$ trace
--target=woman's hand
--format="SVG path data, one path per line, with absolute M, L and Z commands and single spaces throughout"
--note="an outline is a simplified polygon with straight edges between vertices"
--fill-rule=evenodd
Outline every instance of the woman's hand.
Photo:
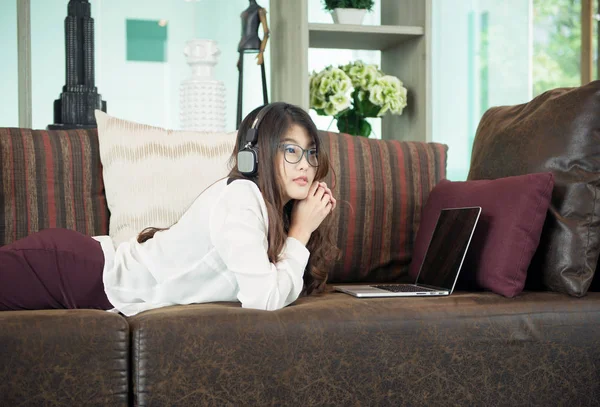
M 331 212 L 336 204 L 336 200 L 332 197 L 331 192 L 325 183 L 319 182 L 314 182 L 309 190 L 308 196 L 304 199 L 296 202 L 292 210 L 291 217 L 291 224 L 288 236 L 293 237 L 300 241 L 306 246 L 311 235 Z
M 336 207 L 336 203 L 337 203 L 336 199 L 334 198 L 331 190 L 330 190 L 325 182 L 319 182 L 320 186 L 324 188 L 325 189 L 325 193 L 329 195 L 332 205 L 331 209 L 332 213 L 333 211 Z

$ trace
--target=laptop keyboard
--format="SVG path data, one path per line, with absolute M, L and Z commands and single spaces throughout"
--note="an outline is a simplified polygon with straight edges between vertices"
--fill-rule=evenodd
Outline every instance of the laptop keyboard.
M 405 284 L 401 284 L 399 285 L 372 285 L 372 288 L 373 287 L 385 290 L 392 292 L 415 292 L 432 291 L 436 291 L 434 290 L 423 287 L 419 287 L 411 285 Z

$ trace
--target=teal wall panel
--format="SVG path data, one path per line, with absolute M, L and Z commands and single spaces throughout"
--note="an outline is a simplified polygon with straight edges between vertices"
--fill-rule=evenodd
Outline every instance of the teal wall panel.
M 126 26 L 127 48 L 127 61 L 166 62 L 167 30 L 167 25 L 155 20 L 144 20 L 126 19 Z

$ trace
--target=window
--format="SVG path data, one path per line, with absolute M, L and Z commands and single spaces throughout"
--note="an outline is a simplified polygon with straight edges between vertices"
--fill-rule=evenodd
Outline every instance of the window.
M 18 127 L 19 118 L 18 115 L 18 65 L 17 42 L 17 15 L 16 2 L 11 0 L 0 0 L 0 9 L 3 11 L 0 14 L 0 48 L 2 51 L 2 64 L 0 64 L 0 89 L 2 93 L 2 99 L 0 102 L 0 127 Z
M 433 140 L 449 145 L 447 175 L 450 180 L 463 180 L 467 178 L 471 155 L 471 149 L 479 121 L 487 109 L 494 106 L 524 103 L 547 90 L 559 87 L 580 86 L 581 79 L 582 26 L 581 22 L 582 0 L 475 0 L 468 2 L 461 0 L 433 1 L 432 13 L 432 71 L 433 109 L 432 120 Z M 597 77 L 595 63 L 592 77 Z M 594 37 L 594 50 L 598 41 Z

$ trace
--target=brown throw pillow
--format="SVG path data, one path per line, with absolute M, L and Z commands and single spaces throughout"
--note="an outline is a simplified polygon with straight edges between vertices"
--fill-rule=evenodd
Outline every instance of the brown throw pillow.
M 331 164 L 331 170 L 326 180 L 338 202 L 337 213 L 330 219 L 342 257 L 329 271 L 328 282 L 336 283 L 367 282 L 391 282 L 407 277 L 414 243 L 423 205 L 434 186 L 446 176 L 447 146 L 439 143 L 405 142 L 369 139 L 336 133 L 320 132 L 324 150 L 328 154 Z
M 600 252 L 600 137 L 600 80 L 575 88 L 560 88 L 549 91 L 524 104 L 491 108 L 483 116 L 476 133 L 473 149 L 469 180 L 490 179 L 540 172 L 550 172 L 554 173 L 555 185 L 549 212 L 539 245 L 528 274 L 528 288 L 545 288 L 578 296 L 585 295 L 593 278 Z
M 0 128 L 0 246 L 7 244 L 40 230 L 48 228 L 65 228 L 75 230 L 91 236 L 108 234 L 109 213 L 106 203 L 98 145 L 97 130 L 48 131 L 13 128 Z

